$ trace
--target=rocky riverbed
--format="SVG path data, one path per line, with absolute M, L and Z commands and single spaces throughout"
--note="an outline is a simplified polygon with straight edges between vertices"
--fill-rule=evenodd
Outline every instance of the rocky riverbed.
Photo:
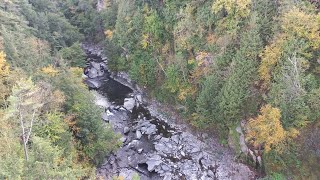
M 114 74 L 109 72 L 107 66 L 107 58 L 103 54 L 100 48 L 87 45 L 84 45 L 88 56 L 88 65 L 85 70 L 86 83 L 92 89 L 96 99 L 96 104 L 106 111 L 102 114 L 102 119 L 106 122 L 111 124 L 114 130 L 122 135 L 121 141 L 123 142 L 122 147 L 107 157 L 101 167 L 97 167 L 97 175 L 103 179 L 112 179 L 113 176 L 122 176 L 126 180 L 131 180 L 135 174 L 138 174 L 142 180 L 175 180 L 180 179 L 195 180 L 200 179 L 204 180 L 221 179 L 242 179 L 246 180 L 255 178 L 255 173 L 249 169 L 246 165 L 235 162 L 234 157 L 228 148 L 223 147 L 218 143 L 216 139 L 210 137 L 206 134 L 202 134 L 200 137 L 190 132 L 185 130 L 184 126 L 176 124 L 171 118 L 159 113 L 158 108 L 154 103 L 147 101 L 140 88 L 133 84 L 125 73 Z

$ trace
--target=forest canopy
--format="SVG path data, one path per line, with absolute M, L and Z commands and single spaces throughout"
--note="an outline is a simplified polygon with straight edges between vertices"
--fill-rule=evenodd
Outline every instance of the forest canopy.
M 118 141 L 119 137 L 112 131 L 109 125 L 102 122 L 99 108 L 95 107 L 92 95 L 81 81 L 82 68 L 85 64 L 85 56 L 80 44 L 85 41 L 103 45 L 105 52 L 109 59 L 108 66 L 114 72 L 126 71 L 135 82 L 146 90 L 150 96 L 178 111 L 185 121 L 198 130 L 217 133 L 223 145 L 227 145 L 230 137 L 242 123 L 247 145 L 255 150 L 262 150 L 262 169 L 267 175 L 265 179 L 317 179 L 320 175 L 319 135 L 320 118 L 320 3 L 315 0 L 133 0 L 98 0 L 75 0 L 1 0 L 0 6 L 0 178 L 11 179 L 79 179 L 95 177 L 94 167 L 100 164 L 105 156 L 120 145 Z M 44 170 L 51 173 L 42 174 Z

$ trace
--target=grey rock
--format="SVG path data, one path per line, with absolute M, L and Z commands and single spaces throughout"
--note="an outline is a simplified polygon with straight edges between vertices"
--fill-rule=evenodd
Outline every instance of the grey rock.
M 172 180 L 172 175 L 170 173 L 169 175 L 165 175 L 164 179 L 162 180 Z
M 137 97 L 136 98 L 139 103 L 142 103 L 142 96 L 143 95 L 139 94 L 135 96 Z
M 129 149 L 130 148 L 134 148 L 138 147 L 138 146 L 140 142 L 138 140 L 134 140 L 128 144 Z
M 136 132 L 136 137 L 137 139 L 141 139 L 142 135 L 140 131 L 138 129 Z
M 202 136 L 203 139 L 207 139 L 208 138 L 208 134 L 207 133 L 203 133 Z
M 100 88 L 101 86 L 101 82 L 95 79 L 86 79 L 85 82 L 89 87 L 94 88 Z
M 175 135 L 170 138 L 177 144 L 179 143 L 179 135 Z
M 145 132 L 145 134 L 152 135 L 150 134 L 155 134 L 157 132 L 157 128 L 156 125 L 152 124 L 150 124 L 149 128 L 148 126 Z
M 214 177 L 214 173 L 210 170 L 208 170 L 208 174 L 210 177 Z
M 123 144 L 127 139 L 126 137 L 121 137 L 120 140 Z
M 108 117 L 113 116 L 114 116 L 114 112 L 113 114 L 108 108 L 106 112 L 106 113 Z
M 236 131 L 240 134 L 239 141 L 240 148 L 241 150 L 244 154 L 248 154 L 249 150 L 248 146 L 246 144 L 244 135 L 242 131 L 242 129 L 239 125 L 237 128 L 236 126 Z
M 143 148 L 141 148 L 136 151 L 140 154 L 141 154 L 143 150 Z
M 88 77 L 90 78 L 94 78 L 98 77 L 98 71 L 94 68 L 90 68 L 88 73 Z
M 148 168 L 147 168 L 149 172 L 153 172 L 151 171 L 155 170 L 156 166 L 159 166 L 162 162 L 161 157 L 158 155 L 154 155 L 148 159 L 146 163 L 148 166 Z
M 134 109 L 135 103 L 135 99 L 133 98 L 126 98 L 124 99 L 124 103 L 123 107 L 129 111 L 132 112 L 133 107 Z
M 190 152 L 193 153 L 195 153 L 200 152 L 200 148 L 199 147 L 196 147 L 192 148 Z
M 184 153 L 186 152 L 182 151 L 180 152 L 183 157 L 187 155 Z
M 170 171 L 170 167 L 164 164 L 164 165 L 161 166 L 161 169 L 165 171 Z
M 125 134 L 129 133 L 130 129 L 130 128 L 126 126 L 125 128 L 124 126 L 123 133 Z
M 106 112 L 103 112 L 102 114 L 102 118 L 103 120 L 108 122 L 109 120 L 108 121 L 108 116 Z
M 155 135 L 154 137 L 154 141 L 160 140 L 162 137 L 159 135 Z

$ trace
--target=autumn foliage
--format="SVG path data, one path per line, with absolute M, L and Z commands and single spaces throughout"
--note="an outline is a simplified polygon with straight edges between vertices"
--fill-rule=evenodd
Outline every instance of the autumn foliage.
M 247 126 L 247 140 L 255 146 L 262 145 L 264 145 L 265 151 L 268 152 L 273 148 L 277 148 L 277 145 L 284 141 L 286 136 L 286 133 L 282 125 L 280 120 L 281 116 L 280 110 L 277 108 L 275 108 L 268 104 L 261 108 L 260 113 L 260 115 L 254 119 L 250 119 Z

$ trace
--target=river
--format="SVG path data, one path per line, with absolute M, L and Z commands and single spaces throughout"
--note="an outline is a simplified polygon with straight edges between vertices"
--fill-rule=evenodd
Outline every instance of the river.
M 126 180 L 131 180 L 138 174 L 141 180 L 156 180 L 160 179 L 169 180 L 197 180 L 228 179 L 241 180 L 255 179 L 255 172 L 245 165 L 235 161 L 234 154 L 227 148 L 220 145 L 215 137 L 210 137 L 206 134 L 195 134 L 187 130 L 180 124 L 176 124 L 172 117 L 164 115 L 154 101 L 147 100 L 142 90 L 130 80 L 125 73 L 114 74 L 109 72 L 107 65 L 107 60 L 102 51 L 98 46 L 84 45 L 87 54 L 88 64 L 85 71 L 87 76 L 85 81 L 96 97 L 96 104 L 106 111 L 102 114 L 102 119 L 107 123 L 111 124 L 114 131 L 121 134 L 123 144 L 117 151 L 110 154 L 101 166 L 97 168 L 97 175 L 103 179 L 112 179 L 112 177 L 122 176 Z

